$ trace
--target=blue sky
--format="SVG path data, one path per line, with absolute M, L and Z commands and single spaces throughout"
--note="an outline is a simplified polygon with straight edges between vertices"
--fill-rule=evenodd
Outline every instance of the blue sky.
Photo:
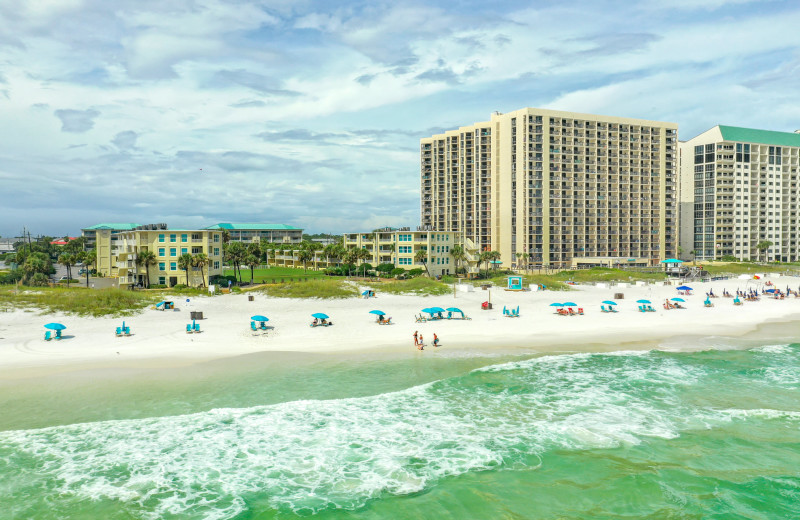
M 800 3 L 789 1 L 712 0 L 543 2 L 427 1 L 381 2 L 233 0 L 2 0 L 0 8 L 0 236 L 12 236 L 26 226 L 35 233 L 70 234 L 100 221 L 165 222 L 176 227 L 202 226 L 222 221 L 263 221 L 296 225 L 313 232 L 339 232 L 418 223 L 418 139 L 444 129 L 486 120 L 493 110 L 508 111 L 529 106 L 679 122 L 683 140 L 719 123 L 787 131 L 800 128 L 800 30 Z

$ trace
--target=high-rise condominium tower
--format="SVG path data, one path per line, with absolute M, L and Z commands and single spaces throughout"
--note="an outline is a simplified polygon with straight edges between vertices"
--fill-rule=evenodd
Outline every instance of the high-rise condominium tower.
M 499 251 L 504 265 L 527 264 L 566 267 L 581 265 L 653 265 L 677 252 L 677 124 L 644 120 L 528 108 L 504 114 L 494 113 L 490 120 L 421 139 L 421 224 L 432 229 L 459 232 L 485 250 Z
M 700 260 L 731 256 L 741 260 L 764 259 L 774 261 L 800 261 L 800 177 L 798 173 L 800 154 L 800 131 L 794 133 L 760 130 L 727 126 L 716 126 L 680 145 L 681 217 L 681 244 L 684 254 L 692 252 Z

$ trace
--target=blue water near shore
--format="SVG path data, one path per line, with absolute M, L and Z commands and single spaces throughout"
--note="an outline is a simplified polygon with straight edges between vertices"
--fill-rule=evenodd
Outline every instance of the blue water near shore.
M 782 518 L 800 518 L 800 344 L 762 344 L 745 350 L 662 351 L 548 355 L 524 359 L 402 359 L 361 365 L 326 363 L 311 365 L 303 378 L 297 372 L 280 383 L 299 385 L 297 390 L 276 387 L 274 381 L 244 378 L 248 387 L 219 385 L 205 410 L 199 401 L 190 404 L 201 412 L 171 415 L 177 397 L 163 388 L 118 420 L 119 411 L 108 405 L 88 422 L 65 424 L 69 418 L 92 414 L 83 410 L 50 411 L 51 426 L 0 431 L 0 510 L 5 518 L 106 518 L 110 519 L 253 518 Z M 30 404 L 20 401 L 4 405 L 23 407 Z

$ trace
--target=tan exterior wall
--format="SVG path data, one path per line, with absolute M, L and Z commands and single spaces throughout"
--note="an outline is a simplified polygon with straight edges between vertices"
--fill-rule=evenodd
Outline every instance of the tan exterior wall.
M 421 140 L 421 227 L 462 233 L 481 249 L 499 251 L 506 267 L 515 262 L 517 253 L 530 254 L 529 263 L 568 268 L 574 257 L 647 258 L 652 266 L 676 253 L 678 234 L 678 158 L 677 125 L 673 123 L 528 108 L 504 114 L 494 113 L 488 122 L 478 123 Z

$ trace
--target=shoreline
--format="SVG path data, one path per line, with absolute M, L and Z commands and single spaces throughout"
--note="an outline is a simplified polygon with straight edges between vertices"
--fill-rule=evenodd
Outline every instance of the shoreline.
M 721 295 L 723 286 L 734 291 L 737 285 L 729 280 L 694 284 L 695 295 L 685 297 L 687 310 L 664 310 L 659 303 L 677 294 L 674 287 L 653 285 L 606 289 L 583 285 L 569 292 L 522 292 L 490 291 L 495 309 L 481 312 L 480 303 L 489 295 L 484 290 L 445 296 L 378 295 L 375 299 L 317 300 L 313 299 L 293 300 L 256 295 L 256 302 L 247 301 L 247 294 L 197 298 L 175 311 L 146 310 L 129 318 L 87 318 L 64 315 L 40 315 L 27 309 L 0 314 L 0 380 L 35 378 L 58 373 L 97 370 L 129 369 L 138 370 L 182 368 L 254 354 L 312 355 L 320 359 L 441 352 L 445 355 L 518 355 L 563 352 L 591 352 L 620 350 L 622 345 L 634 345 L 636 350 L 648 349 L 661 342 L 677 345 L 700 337 L 719 336 L 739 338 L 769 327 L 800 320 L 800 297 L 783 300 L 765 299 L 736 307 L 729 298 L 715 298 L 713 308 L 703 308 L 704 293 L 710 289 Z M 459 306 L 472 316 L 472 321 L 444 320 L 419 323 L 413 320 L 424 306 Z M 552 312 L 549 302 L 571 300 L 585 309 L 585 316 L 559 316 Z M 42 325 L 50 320 L 66 323 L 65 340 L 45 342 Z M 267 314 L 272 328 L 265 334 L 249 331 L 249 314 Z M 190 310 L 204 311 L 200 334 L 184 333 Z M 622 289 L 626 298 L 618 300 L 617 313 L 600 313 L 599 303 Z M 311 313 L 324 311 L 332 316 L 333 327 L 309 327 Z M 393 318 L 390 326 L 378 326 L 368 311 L 376 308 L 385 310 Z M 414 348 L 411 336 L 416 329 L 426 337 L 426 349 L 422 353 Z M 638 313 L 636 299 L 650 298 L 656 313 Z M 124 320 L 132 328 L 132 337 L 114 337 L 114 329 Z M 795 286 L 799 279 L 791 277 L 773 278 L 776 287 Z M 519 318 L 507 318 L 502 315 L 502 307 L 521 308 Z M 435 350 L 429 343 L 435 331 L 441 339 L 441 346 Z

